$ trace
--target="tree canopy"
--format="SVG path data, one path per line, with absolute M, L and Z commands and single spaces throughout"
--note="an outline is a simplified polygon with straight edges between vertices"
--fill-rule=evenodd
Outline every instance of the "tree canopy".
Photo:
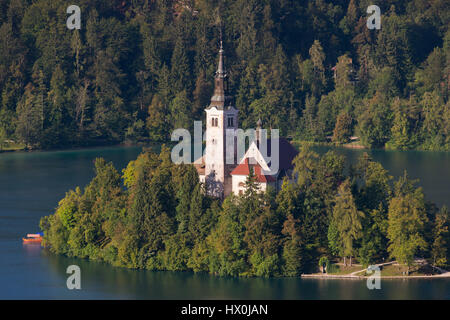
M 182 126 L 191 131 L 194 120 L 203 119 L 202 111 L 210 99 L 221 31 L 223 36 L 231 95 L 235 96 L 243 128 L 253 127 L 259 117 L 267 126 L 280 128 L 282 134 L 310 141 L 326 141 L 326 137 L 333 136 L 336 143 L 345 143 L 350 136 L 357 135 L 366 146 L 402 149 L 449 150 L 450 142 L 449 133 L 450 41 L 448 0 L 383 1 L 381 5 L 382 21 L 381 30 L 367 30 L 367 1 L 338 1 L 320 0 L 306 1 L 240 0 L 215 2 L 210 0 L 100 1 L 79 0 L 82 21 L 80 30 L 69 30 L 66 26 L 66 9 L 71 3 L 64 0 L 0 0 L 0 129 L 3 139 L 14 139 L 34 148 L 53 148 L 132 141 L 168 141 L 172 129 Z
M 112 164 L 100 158 L 95 161 L 95 177 L 83 190 L 79 187 L 69 192 L 59 203 L 55 213 L 41 219 L 40 225 L 44 233 L 43 245 L 55 253 L 103 261 L 118 266 L 138 269 L 207 272 L 218 275 L 271 277 L 276 276 L 298 276 L 303 273 L 317 271 L 319 259 L 326 257 L 331 261 L 341 258 L 353 257 L 365 265 L 380 262 L 390 257 L 410 266 L 415 257 L 422 257 L 439 266 L 446 267 L 450 261 L 449 214 L 445 207 L 439 210 L 433 205 L 425 201 L 422 190 L 405 174 L 392 185 L 391 178 L 380 164 L 374 161 L 366 154 L 361 157 L 357 166 L 347 171 L 344 167 L 344 158 L 332 151 L 321 155 L 304 146 L 295 160 L 296 178 L 289 182 L 286 178 L 279 193 L 269 187 L 264 193 L 259 190 L 253 171 L 246 177 L 246 193 L 228 196 L 224 201 L 208 197 L 193 165 L 174 165 L 170 160 L 170 150 L 164 146 L 160 154 L 146 151 L 124 169 L 121 177 Z

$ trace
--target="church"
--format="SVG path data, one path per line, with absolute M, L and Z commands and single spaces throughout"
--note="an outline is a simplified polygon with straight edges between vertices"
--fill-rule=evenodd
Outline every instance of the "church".
M 207 193 L 218 198 L 223 198 L 233 193 L 237 195 L 245 193 L 245 182 L 252 169 L 261 192 L 265 191 L 269 186 L 276 190 L 280 190 L 284 177 L 292 178 L 293 167 L 292 162 L 298 152 L 286 139 L 282 138 L 262 140 L 261 130 L 262 122 L 258 120 L 255 136 L 251 141 L 243 157 L 237 159 L 237 142 L 235 138 L 232 144 L 227 143 L 226 134 L 232 132 L 235 136 L 239 126 L 239 112 L 233 104 L 233 98 L 228 95 L 227 74 L 224 63 L 224 52 L 221 41 L 218 66 L 215 76 L 214 92 L 209 105 L 206 109 L 206 144 L 205 155 L 195 161 L 194 165 L 198 172 L 201 182 L 206 184 Z M 260 149 L 261 143 L 266 143 L 266 154 L 271 153 L 271 144 L 278 143 L 278 164 L 276 172 L 270 172 L 270 160 Z M 226 155 L 233 155 L 236 159 L 233 163 L 229 163 Z

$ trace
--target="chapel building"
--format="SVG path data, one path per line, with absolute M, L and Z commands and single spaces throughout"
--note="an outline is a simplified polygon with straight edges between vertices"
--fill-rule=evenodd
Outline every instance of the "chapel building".
M 278 171 L 269 175 L 265 174 L 270 169 L 270 159 L 260 151 L 261 139 L 261 120 L 258 121 L 256 133 L 242 159 L 237 159 L 237 139 L 227 145 L 226 134 L 231 132 L 235 134 L 239 127 L 238 109 L 233 105 L 233 98 L 228 95 L 227 76 L 224 63 L 224 52 L 221 41 L 219 53 L 219 60 L 215 78 L 214 92 L 209 105 L 206 109 L 206 142 L 205 155 L 198 159 L 194 163 L 199 175 L 201 182 L 205 183 L 207 193 L 218 198 L 223 198 L 233 193 L 237 195 L 245 192 L 245 182 L 252 169 L 260 191 L 264 191 L 270 186 L 276 190 L 280 189 L 285 175 L 291 180 L 293 167 L 292 162 L 298 152 L 286 139 L 280 138 L 274 142 L 278 143 L 279 159 Z M 267 138 L 266 142 L 267 150 L 265 154 L 271 156 L 271 143 L 275 140 Z M 232 164 L 227 164 L 227 155 L 235 158 Z

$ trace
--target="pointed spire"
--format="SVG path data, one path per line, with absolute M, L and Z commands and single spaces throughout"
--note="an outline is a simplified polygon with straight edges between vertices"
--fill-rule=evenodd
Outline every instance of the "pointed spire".
M 224 52 L 223 45 L 222 28 L 220 28 L 220 42 L 219 57 L 219 61 L 218 68 L 216 72 L 216 77 L 220 77 L 222 78 L 226 77 L 226 72 L 224 66 L 224 60 L 223 56 Z
M 220 31 L 220 41 L 219 58 L 217 70 L 215 75 L 214 86 L 214 93 L 211 99 L 211 102 L 208 108 L 215 107 L 221 110 L 223 110 L 232 106 L 232 97 L 227 95 L 228 91 L 227 80 L 227 72 L 225 67 L 224 58 L 224 53 L 222 37 L 222 31 Z
M 224 52 L 223 47 L 222 38 L 220 41 L 219 59 L 218 70 L 217 68 L 216 76 L 218 76 L 222 77 L 222 78 L 226 76 L 226 72 L 224 68 L 223 55 Z
M 215 83 L 214 94 L 211 100 L 211 106 L 213 105 L 220 108 L 224 108 L 225 106 L 226 100 L 229 100 L 229 97 L 226 96 L 226 89 L 227 91 L 226 80 L 227 74 L 225 70 L 224 63 L 224 55 L 223 44 L 222 39 L 220 40 L 219 61 L 218 66 L 215 77 Z

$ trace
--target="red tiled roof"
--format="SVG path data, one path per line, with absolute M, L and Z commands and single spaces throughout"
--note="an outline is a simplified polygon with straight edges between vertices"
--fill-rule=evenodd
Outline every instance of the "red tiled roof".
M 274 177 L 270 175 L 266 175 L 262 174 L 262 169 L 260 165 L 258 164 L 249 164 L 248 158 L 246 158 L 244 162 L 237 166 L 231 173 L 231 175 L 243 175 L 248 176 L 250 173 L 250 168 L 251 166 L 258 182 L 272 182 L 276 181 Z

